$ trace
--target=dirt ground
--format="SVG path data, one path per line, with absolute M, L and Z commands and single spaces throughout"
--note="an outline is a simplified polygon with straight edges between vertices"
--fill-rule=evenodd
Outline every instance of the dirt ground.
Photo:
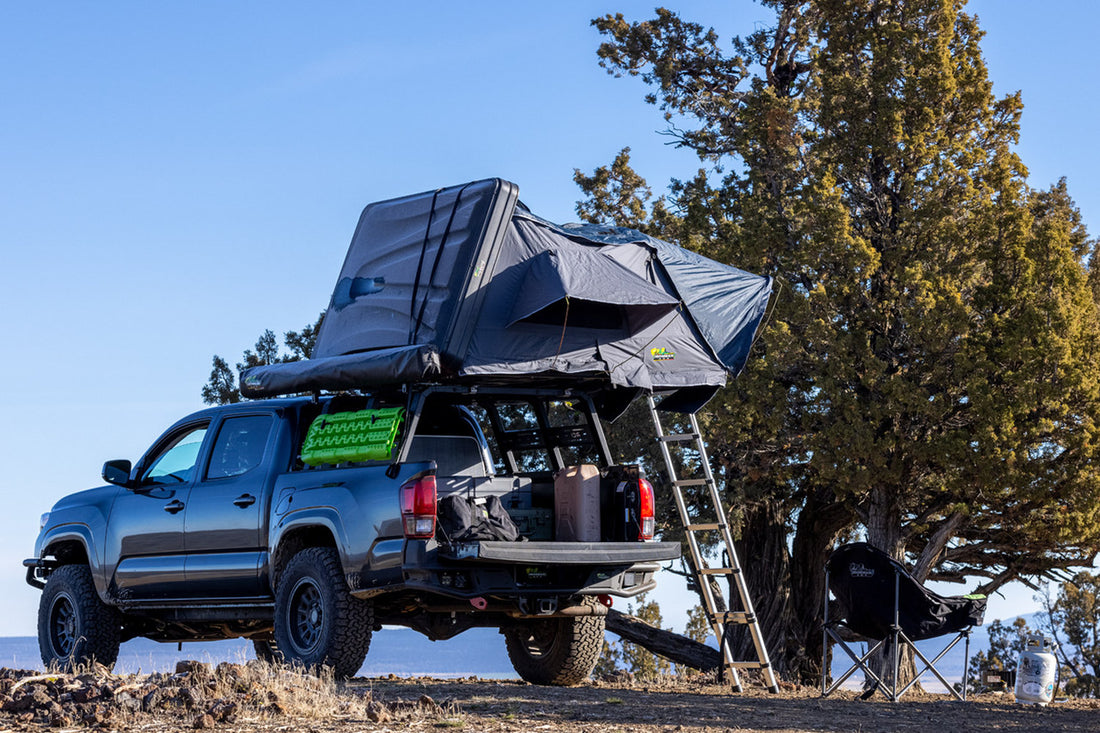
M 244 665 L 219 665 L 216 670 L 201 665 L 173 675 L 143 676 L 88 675 L 50 677 L 2 669 L 0 730 L 114 730 L 171 733 L 206 728 L 222 731 L 307 731 L 314 733 L 369 731 L 585 731 L 592 733 L 678 731 L 731 731 L 781 733 L 799 731 L 951 733 L 962 732 L 1100 731 L 1100 700 L 1070 701 L 1043 707 L 1015 704 L 1011 695 L 979 695 L 964 703 L 939 695 L 909 694 L 899 703 L 889 703 L 880 696 L 861 702 L 852 692 L 840 692 L 823 700 L 818 689 L 789 687 L 775 696 L 756 686 L 736 695 L 726 687 L 699 682 L 592 683 L 576 688 L 547 688 L 508 680 L 405 678 L 357 678 L 344 684 Z
M 415 680 L 365 680 L 352 683 L 369 687 L 377 699 L 415 699 L 424 693 L 438 702 L 453 701 L 462 712 L 461 719 L 464 729 L 494 731 L 587 731 L 603 733 L 614 731 L 728 731 L 783 733 L 794 731 L 905 731 L 915 733 L 1070 731 L 1100 731 L 1100 701 L 1076 701 L 1044 707 L 1017 705 L 1009 695 L 982 695 L 962 703 L 940 695 L 920 694 L 892 704 L 880 697 L 861 702 L 854 693 L 840 692 L 823 699 L 819 690 L 804 687 L 772 695 L 757 687 L 735 695 L 725 686 L 680 684 L 642 685 L 597 684 L 568 689 L 538 687 L 516 682 Z

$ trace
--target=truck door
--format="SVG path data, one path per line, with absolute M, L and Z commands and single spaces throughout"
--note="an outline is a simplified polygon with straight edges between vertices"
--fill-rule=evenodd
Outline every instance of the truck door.
M 140 473 L 134 488 L 120 493 L 113 508 L 108 526 L 107 552 L 109 558 L 117 558 L 114 581 L 120 598 L 139 600 L 171 598 L 181 595 L 184 584 L 184 514 L 207 434 L 208 420 L 182 426 L 163 437 L 149 452 L 139 466 Z
M 273 462 L 267 454 L 272 450 L 274 417 L 270 412 L 228 416 L 216 426 L 216 433 L 205 470 L 192 489 L 185 515 L 185 533 L 187 594 L 193 597 L 254 597 L 263 594 L 260 584 L 262 561 L 267 544 L 261 533 Z

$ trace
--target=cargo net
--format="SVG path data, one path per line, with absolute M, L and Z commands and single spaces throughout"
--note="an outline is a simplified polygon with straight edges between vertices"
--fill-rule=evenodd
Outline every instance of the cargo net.
M 320 415 L 312 423 L 303 444 L 301 458 L 304 464 L 310 466 L 356 462 L 389 460 L 405 414 L 405 407 L 371 409 Z

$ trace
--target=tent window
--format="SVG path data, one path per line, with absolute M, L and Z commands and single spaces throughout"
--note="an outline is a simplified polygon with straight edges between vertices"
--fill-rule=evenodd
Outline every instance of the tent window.
M 608 329 L 622 329 L 626 325 L 622 307 L 618 305 L 573 299 L 572 300 L 560 299 L 521 320 L 528 323 L 558 326 L 566 325 L 577 328 Z

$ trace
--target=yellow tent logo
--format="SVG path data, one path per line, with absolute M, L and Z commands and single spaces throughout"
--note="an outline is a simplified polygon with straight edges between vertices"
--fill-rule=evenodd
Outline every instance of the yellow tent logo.
M 658 361 L 671 360 L 675 358 L 675 353 L 664 347 L 655 347 L 650 349 L 651 356 L 654 361 Z

